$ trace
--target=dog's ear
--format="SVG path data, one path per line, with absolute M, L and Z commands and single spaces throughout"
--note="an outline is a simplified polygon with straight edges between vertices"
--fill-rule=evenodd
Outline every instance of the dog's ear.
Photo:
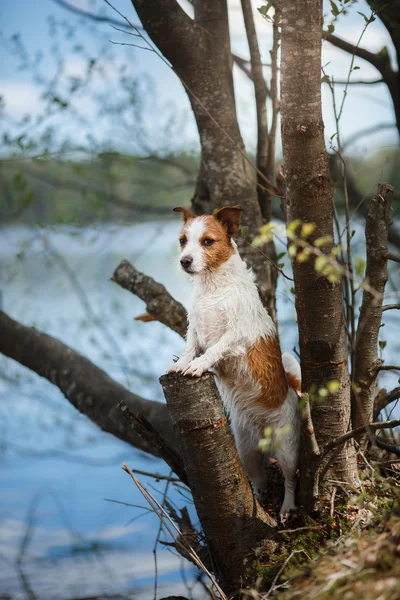
M 176 207 L 172 209 L 175 212 L 179 212 L 183 214 L 184 221 L 185 223 L 188 219 L 195 218 L 195 215 L 189 210 L 183 207 Z
M 226 227 L 227 231 L 230 236 L 237 232 L 240 227 L 240 223 L 241 213 L 243 209 L 241 206 L 237 205 L 235 206 L 230 206 L 224 207 L 216 211 L 213 216 L 218 220 Z

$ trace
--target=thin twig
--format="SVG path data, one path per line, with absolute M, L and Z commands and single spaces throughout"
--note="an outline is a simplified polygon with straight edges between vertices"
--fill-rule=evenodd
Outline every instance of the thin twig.
M 307 552 L 301 549 L 302 550 L 296 550 L 292 551 L 283 564 L 274 578 L 270 588 L 266 594 L 265 594 L 264 598 L 268 598 L 272 592 L 273 592 L 276 587 L 276 584 L 287 565 L 293 557 L 295 555 L 299 553 L 303 554 L 307 557 L 310 562 L 312 562 L 311 558 Z
M 227 597 L 215 579 L 203 563 L 191 546 L 183 536 L 181 532 L 164 509 L 156 499 L 141 483 L 132 472 L 126 463 L 123 462 L 122 469 L 128 473 L 146 500 L 163 523 L 165 527 L 177 546 L 183 546 L 187 552 L 196 563 L 199 568 L 205 573 L 221 596 L 221 600 L 227 600 Z M 178 533 L 179 538 L 173 533 L 173 529 Z

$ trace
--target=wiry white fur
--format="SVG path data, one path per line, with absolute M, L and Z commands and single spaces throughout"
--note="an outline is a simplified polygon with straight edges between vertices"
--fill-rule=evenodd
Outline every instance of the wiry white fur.
M 189 312 L 189 322 L 186 347 L 180 359 L 170 367 L 169 372 L 182 372 L 186 375 L 199 376 L 207 370 L 215 372 L 218 387 L 225 407 L 231 419 L 231 424 L 239 454 L 246 473 L 259 494 L 266 489 L 266 475 L 259 443 L 264 435 L 264 430 L 268 425 L 273 428 L 271 453 L 279 460 L 285 479 L 285 496 L 281 511 L 282 515 L 295 508 L 295 477 L 298 459 L 299 431 L 298 401 L 295 392 L 290 387 L 285 401 L 279 409 L 269 410 L 255 402 L 261 393 L 260 383 L 254 378 L 248 368 L 245 358 L 247 351 L 261 339 L 276 335 L 276 330 L 272 320 L 261 303 L 252 271 L 248 269 L 238 253 L 236 244 L 232 241 L 235 252 L 229 259 L 215 270 L 207 270 L 199 239 L 204 233 L 205 224 L 201 217 L 193 220 L 187 231 L 188 241 L 181 256 L 189 255 L 193 256 L 194 283 L 194 295 L 192 308 Z M 284 367 L 300 379 L 300 368 L 295 358 L 284 352 L 283 359 Z M 279 448 L 274 445 L 277 430 L 285 428 L 288 424 L 291 430 L 281 438 Z

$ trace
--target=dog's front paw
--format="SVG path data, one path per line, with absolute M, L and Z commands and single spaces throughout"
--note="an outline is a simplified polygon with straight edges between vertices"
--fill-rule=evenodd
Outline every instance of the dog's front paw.
M 206 371 L 207 371 L 210 366 L 206 361 L 204 361 L 203 357 L 198 357 L 191 361 L 187 368 L 182 372 L 186 376 L 199 377 Z
M 181 358 L 176 361 L 176 362 L 172 363 L 172 364 L 167 371 L 168 374 L 175 373 L 183 373 L 187 368 L 190 363 L 190 360 L 186 360 Z

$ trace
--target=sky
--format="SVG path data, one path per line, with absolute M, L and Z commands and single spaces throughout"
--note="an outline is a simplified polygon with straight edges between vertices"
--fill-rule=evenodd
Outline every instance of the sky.
M 16 137 L 27 128 L 18 122 L 26 115 L 36 116 L 43 112 L 43 82 L 54 76 L 60 68 L 55 40 L 59 40 L 65 78 L 83 76 L 89 58 L 96 60 L 95 73 L 89 86 L 68 99 L 71 110 L 51 117 L 47 114 L 44 124 L 30 129 L 39 136 L 49 124 L 54 126 L 60 139 L 66 136 L 83 145 L 89 143 L 118 148 L 128 152 L 145 151 L 178 151 L 182 149 L 198 150 L 198 136 L 186 93 L 176 76 L 154 53 L 129 46 L 113 45 L 110 40 L 127 43 L 137 40 L 115 30 L 108 24 L 92 24 L 60 7 L 52 0 L 16 0 L 0 4 L 0 40 L 3 57 L 0 68 L 0 90 L 7 119 L 0 123 L 1 131 Z M 385 84 L 365 86 L 350 86 L 341 121 L 341 135 L 344 142 L 358 132 L 378 123 L 394 124 L 394 115 L 390 97 Z M 235 66 L 234 71 L 235 90 L 240 126 L 248 150 L 255 151 L 255 109 L 252 83 Z M 370 15 L 368 4 L 361 0 L 352 6 L 350 14 L 339 19 L 334 32 L 352 43 L 356 42 L 364 26 L 364 19 L 357 11 Z M 239 0 L 228 0 L 232 51 L 244 57 L 249 55 Z M 399 143 L 395 127 L 362 138 L 351 146 L 351 152 L 359 154 L 372 154 L 379 148 L 392 148 Z M 338 80 L 346 80 L 352 57 L 325 42 L 323 46 L 323 63 L 328 74 Z M 375 52 L 387 45 L 393 61 L 394 55 L 388 32 L 377 18 L 366 30 L 361 45 Z M 256 10 L 263 1 L 253 0 L 255 20 L 264 61 L 268 63 L 273 29 Z M 21 69 L 21 62 L 10 39 L 17 32 L 20 36 L 30 62 L 41 52 L 40 75 L 34 78 L 31 69 Z M 103 0 L 69 0 L 70 4 L 91 12 L 119 18 Z M 323 107 L 327 144 L 335 131 L 331 95 L 327 86 L 323 85 Z M 129 110 L 122 111 L 119 104 L 125 98 L 117 86 L 122 72 L 138 99 Z M 377 71 L 365 61 L 356 58 L 355 65 L 360 68 L 353 73 L 354 79 L 370 80 L 379 78 Z M 129 0 L 115 0 L 114 5 L 134 23 L 140 23 Z M 65 100 L 66 88 L 61 80 L 56 95 Z M 337 99 L 340 104 L 344 87 L 337 85 Z M 73 31 L 71 40 L 66 39 L 65 33 L 68 27 Z M 110 104 L 115 112 L 113 118 L 105 111 Z M 327 22 L 332 19 L 327 2 L 326 8 Z M 190 12 L 190 5 L 181 0 L 186 11 Z M 59 33 L 54 37 L 50 33 L 56 29 Z M 99 107 L 104 111 L 98 115 Z

